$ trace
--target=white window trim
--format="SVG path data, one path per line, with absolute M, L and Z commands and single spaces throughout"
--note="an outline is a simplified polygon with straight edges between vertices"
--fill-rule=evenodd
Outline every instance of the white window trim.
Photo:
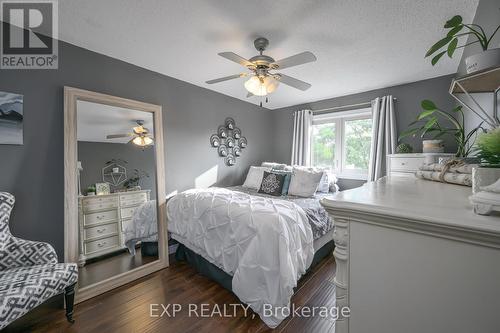
M 335 152 L 336 160 L 332 161 L 333 169 L 332 171 L 336 174 L 338 178 L 360 180 L 367 180 L 368 176 L 368 170 L 364 171 L 348 170 L 344 169 L 345 157 L 345 148 L 344 141 L 345 125 L 346 121 L 362 119 L 368 119 L 372 117 L 372 112 L 370 107 L 366 108 L 352 110 L 316 115 L 313 118 L 313 125 L 329 123 L 335 123 Z M 313 149 L 310 149 L 311 153 L 311 162 L 314 163 L 312 153 Z

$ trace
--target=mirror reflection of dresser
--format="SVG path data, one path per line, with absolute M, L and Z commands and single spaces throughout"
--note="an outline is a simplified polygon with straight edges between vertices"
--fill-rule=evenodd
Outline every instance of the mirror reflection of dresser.
M 124 232 L 128 224 L 132 223 L 132 218 L 135 210 L 144 203 L 150 200 L 150 190 L 142 190 L 138 191 L 121 192 L 110 194 L 94 196 L 80 196 L 78 205 L 79 209 L 79 247 L 80 251 L 78 264 L 83 267 L 87 260 L 115 252 L 121 251 L 125 248 L 123 231 Z

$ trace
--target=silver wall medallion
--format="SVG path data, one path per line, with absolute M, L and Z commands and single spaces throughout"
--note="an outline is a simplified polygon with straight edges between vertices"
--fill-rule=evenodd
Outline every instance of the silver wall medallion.
M 225 119 L 224 124 L 218 127 L 217 134 L 210 135 L 210 143 L 213 148 L 216 148 L 219 156 L 224 158 L 225 164 L 228 166 L 232 166 L 236 164 L 236 159 L 242 155 L 242 149 L 247 148 L 247 139 L 242 136 L 242 132 L 240 128 L 236 127 L 235 120 L 229 117 Z

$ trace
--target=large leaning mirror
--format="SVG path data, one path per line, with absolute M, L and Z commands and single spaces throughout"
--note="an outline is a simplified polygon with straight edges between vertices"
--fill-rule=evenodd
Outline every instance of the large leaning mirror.
M 65 87 L 65 256 L 66 262 L 77 262 L 79 266 L 77 301 L 82 301 L 167 266 L 168 262 L 165 217 L 165 193 L 162 120 L 160 106 L 78 89 Z

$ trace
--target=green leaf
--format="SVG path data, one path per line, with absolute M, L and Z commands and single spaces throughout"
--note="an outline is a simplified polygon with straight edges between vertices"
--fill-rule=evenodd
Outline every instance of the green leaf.
M 460 105 L 452 109 L 453 112 L 458 112 L 462 110 L 462 106 Z
M 431 63 L 434 66 L 439 60 L 446 52 L 447 51 L 442 51 L 442 52 L 438 54 L 434 57 L 432 58 Z
M 417 120 L 422 120 L 422 119 L 431 115 L 436 111 L 434 110 L 427 110 L 422 112 L 417 116 Z
M 454 36 L 463 29 L 464 26 L 461 24 L 456 26 L 447 33 L 447 36 Z
M 452 59 L 453 54 L 455 51 L 458 43 L 458 39 L 456 38 L 454 38 L 449 44 L 447 49 L 447 53 L 450 59 L 451 57 Z
M 421 107 L 425 110 L 436 110 L 437 108 L 433 101 L 428 100 L 423 100 L 421 103 Z
M 434 118 L 429 119 L 425 125 L 424 126 L 425 130 L 427 130 L 427 131 L 431 129 L 435 126 L 437 122 L 437 118 L 436 117 L 432 117 Z
M 445 23 L 444 28 L 452 28 L 457 26 L 461 24 L 462 22 L 462 17 L 459 15 L 457 15 L 453 17 Z
M 434 136 L 433 135 L 433 139 L 437 139 L 445 135 L 446 134 L 448 133 L 444 131 L 442 131 L 440 132 Z
M 405 131 L 404 131 L 400 134 L 399 139 L 410 136 L 414 136 L 421 128 L 412 128 L 414 129 L 409 129 Z
M 428 51 L 425 56 L 426 57 L 427 57 L 431 55 L 441 48 L 447 44 L 452 40 L 453 36 L 446 36 L 446 37 L 440 40 L 433 45 Z

